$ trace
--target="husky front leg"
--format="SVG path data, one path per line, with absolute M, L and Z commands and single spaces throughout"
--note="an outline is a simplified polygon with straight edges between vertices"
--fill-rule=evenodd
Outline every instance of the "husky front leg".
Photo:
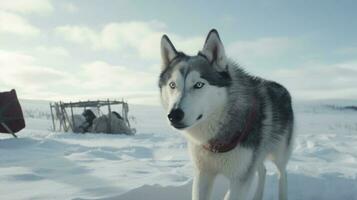
M 286 172 L 285 170 L 281 170 L 279 173 L 279 200 L 287 200 L 287 177 Z
M 279 174 L 279 200 L 286 200 L 288 199 L 287 194 L 287 175 L 286 171 L 287 159 L 288 161 L 287 156 L 283 157 L 282 155 L 279 160 L 275 160 L 274 162 L 278 170 Z
M 198 171 L 194 178 L 193 182 L 192 195 L 192 200 L 209 200 L 211 195 L 213 183 L 216 176 L 216 174 L 207 172 L 204 172 Z
M 249 175 L 245 180 L 242 180 L 239 178 L 234 179 L 230 181 L 230 186 L 229 190 L 226 194 L 224 200 L 246 200 L 251 184 L 253 175 Z
M 261 200 L 263 199 L 263 195 L 265 182 L 266 173 L 266 169 L 263 163 L 258 167 L 257 171 L 258 173 L 258 185 L 254 198 L 254 200 Z

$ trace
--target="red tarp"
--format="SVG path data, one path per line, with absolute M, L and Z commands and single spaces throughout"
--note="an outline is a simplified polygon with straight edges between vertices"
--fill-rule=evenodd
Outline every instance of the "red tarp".
M 16 91 L 14 90 L 9 91 L 11 92 L 6 92 L 0 93 L 0 133 L 12 133 L 8 131 L 8 127 L 13 133 L 15 133 L 21 130 L 25 127 L 25 123 L 21 107 L 19 102 L 17 98 Z

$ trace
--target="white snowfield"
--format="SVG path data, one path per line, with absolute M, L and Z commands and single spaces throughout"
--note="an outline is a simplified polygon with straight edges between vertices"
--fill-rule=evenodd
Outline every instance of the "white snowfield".
M 0 200 L 33 199 L 37 200 L 64 199 L 156 200 L 182 200 L 191 198 L 191 185 L 193 170 L 186 147 L 186 142 L 182 136 L 168 126 L 164 115 L 160 107 L 136 105 L 131 105 L 129 114 L 136 117 L 134 125 L 138 133 L 134 136 L 97 134 L 78 134 L 51 132 L 51 122 L 49 113 L 48 102 L 40 101 L 22 101 L 23 108 L 26 116 L 27 128 L 18 134 L 19 138 L 15 139 L 8 135 L 0 134 Z M 295 107 L 296 125 L 296 135 L 294 152 L 288 167 L 288 194 L 290 200 L 353 200 L 357 198 L 357 111 L 333 109 L 322 105 L 357 105 L 357 101 L 324 101 L 319 103 L 313 102 L 296 103 Z M 268 176 L 266 180 L 264 200 L 277 200 L 277 185 L 276 172 L 272 164 L 266 163 L 268 170 Z M 212 200 L 221 200 L 227 188 L 227 182 L 223 177 L 219 177 L 216 182 Z M 255 182 L 250 193 L 254 193 Z

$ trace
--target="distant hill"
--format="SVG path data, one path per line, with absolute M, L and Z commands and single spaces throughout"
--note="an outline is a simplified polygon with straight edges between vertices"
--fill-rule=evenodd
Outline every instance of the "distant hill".
M 331 109 L 338 110 L 350 110 L 357 111 L 357 106 L 343 106 L 331 105 L 327 105 L 325 106 Z

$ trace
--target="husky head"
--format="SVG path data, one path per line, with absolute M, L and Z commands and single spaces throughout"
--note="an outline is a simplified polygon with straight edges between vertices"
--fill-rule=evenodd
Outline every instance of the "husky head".
M 189 56 L 176 50 L 174 46 L 166 35 L 162 36 L 161 43 L 162 69 L 159 82 L 162 103 L 167 113 L 167 118 L 169 122 L 174 128 L 182 130 L 188 130 L 193 127 L 210 119 L 223 108 L 227 100 L 227 89 L 231 84 L 231 77 L 228 71 L 228 64 L 223 45 L 220 39 L 217 31 L 213 29 L 209 32 L 202 50 L 196 56 Z

